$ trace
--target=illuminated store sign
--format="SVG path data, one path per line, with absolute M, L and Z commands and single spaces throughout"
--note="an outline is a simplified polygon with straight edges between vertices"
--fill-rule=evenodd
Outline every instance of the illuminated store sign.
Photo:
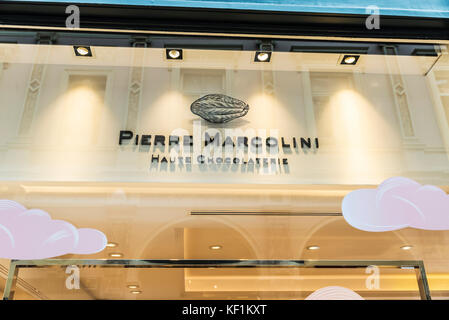
M 281 172 L 283 167 L 288 166 L 288 158 L 284 157 L 285 154 L 291 154 L 293 150 L 319 148 L 319 138 L 303 137 L 295 137 L 287 138 L 278 136 L 278 130 L 273 131 L 276 135 L 269 134 L 261 135 L 250 129 L 244 132 L 240 129 L 225 128 L 224 134 L 215 128 L 209 128 L 203 132 L 202 121 L 194 119 L 193 124 L 194 135 L 188 134 L 181 135 L 177 134 L 164 135 L 160 134 L 141 134 L 128 130 L 121 130 L 119 136 L 119 145 L 130 145 L 139 146 L 141 151 L 149 151 L 153 145 L 153 153 L 151 157 L 151 163 L 187 165 L 196 164 L 201 166 L 208 165 L 234 165 L 269 168 L 277 172 Z M 199 116 L 210 124 L 224 124 L 233 120 L 246 116 L 249 110 L 249 105 L 244 101 L 222 94 L 208 94 L 194 101 L 190 107 L 192 113 Z M 171 132 L 188 132 L 182 128 Z M 166 154 L 166 146 L 168 146 L 169 155 Z M 257 131 L 262 132 L 266 133 L 266 129 Z
M 119 136 L 119 145 L 131 145 L 156 149 L 162 153 L 155 153 L 151 155 L 151 162 L 187 164 L 235 164 L 261 166 L 282 165 L 288 165 L 288 159 L 283 157 L 279 157 L 279 153 L 287 154 L 299 149 L 319 149 L 319 139 L 308 137 L 291 137 L 291 138 L 268 136 L 269 137 L 253 136 L 233 136 L 229 135 L 222 137 L 219 131 L 214 135 L 207 132 L 201 137 L 196 137 L 192 135 L 183 135 L 137 134 L 129 130 L 121 130 Z M 164 154 L 166 145 L 171 155 L 167 156 Z M 216 156 L 218 152 L 221 156 Z M 199 145 L 199 149 L 195 147 Z
M 448 167 L 446 139 L 439 131 L 447 129 L 446 118 L 436 117 L 445 112 L 442 104 L 437 114 L 423 109 L 422 105 L 432 105 L 433 96 L 425 92 L 427 80 L 420 75 L 434 64 L 436 56 L 412 56 L 414 45 L 401 49 L 405 54 L 386 59 L 375 54 L 361 55 L 356 65 L 340 63 L 345 55 L 334 53 L 327 54 L 280 52 L 273 56 L 275 64 L 259 64 L 254 61 L 255 52 L 224 50 L 186 50 L 183 57 L 190 65 L 166 60 L 166 48 L 114 49 L 99 46 L 91 48 L 94 55 L 105 59 L 84 59 L 75 57 L 73 46 L 53 46 L 49 52 L 52 64 L 46 64 L 45 85 L 39 86 L 39 95 L 28 89 L 45 80 L 34 61 L 36 47 L 5 44 L 4 48 L 9 66 L 3 73 L 15 81 L 3 87 L 5 113 L 12 117 L 1 117 L 0 174 L 5 181 L 42 181 L 179 183 L 284 184 L 377 185 L 388 177 L 403 176 L 432 185 L 446 185 Z M 432 85 L 435 93 L 447 89 L 443 84 L 445 72 L 435 74 L 436 80 Z M 300 53 L 302 63 L 314 65 L 309 71 L 298 70 L 297 59 Z M 139 69 L 131 69 L 130 60 L 139 58 L 146 62 Z M 24 83 L 22 93 L 7 95 L 16 83 Z M 406 74 L 390 77 L 388 68 L 408 70 Z M 33 118 L 28 116 L 28 101 L 32 101 Z M 99 64 L 98 68 L 89 69 L 83 63 Z M 118 65 L 108 58 L 123 61 Z M 20 71 L 26 66 L 29 73 Z

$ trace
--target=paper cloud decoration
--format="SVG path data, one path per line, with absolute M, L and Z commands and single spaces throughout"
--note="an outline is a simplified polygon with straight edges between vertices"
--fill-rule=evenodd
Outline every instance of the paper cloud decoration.
M 361 230 L 373 232 L 380 232 L 396 230 L 409 227 L 426 230 L 449 230 L 449 196 L 441 189 L 437 187 L 429 185 L 422 185 L 410 179 L 401 177 L 394 177 L 384 181 L 377 189 L 363 189 L 352 191 L 343 199 L 342 206 L 342 212 L 344 217 L 349 224 L 354 227 Z
M 330 287 L 325 287 L 317 290 L 308 296 L 305 300 L 363 300 L 365 299 L 355 292 L 347 288 L 342 287 L 338 286 L 328 286 Z
M 0 200 L 0 258 L 11 259 L 42 259 L 49 258 L 71 253 L 74 254 L 91 254 L 99 252 L 104 249 L 107 243 L 106 236 L 98 230 L 86 228 L 78 229 L 71 224 L 61 220 L 52 220 L 49 214 L 44 211 L 37 209 L 32 209 L 28 210 L 17 202 L 6 200 Z

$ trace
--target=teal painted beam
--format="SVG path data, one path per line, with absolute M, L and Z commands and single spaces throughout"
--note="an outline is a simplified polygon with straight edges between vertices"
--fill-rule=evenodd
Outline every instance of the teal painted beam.
M 338 1 L 334 0 L 248 0 L 244 1 L 240 0 L 140 0 L 34 0 L 15 0 L 19 2 L 24 1 L 57 2 L 64 3 L 109 4 L 132 5 L 161 6 L 203 8 L 229 9 L 246 10 L 267 10 L 272 11 L 295 12 L 331 13 L 342 14 L 367 14 L 366 7 L 374 5 L 379 7 L 381 15 L 398 16 L 449 18 L 449 0 L 429 0 L 425 1 L 409 0 L 342 0 Z

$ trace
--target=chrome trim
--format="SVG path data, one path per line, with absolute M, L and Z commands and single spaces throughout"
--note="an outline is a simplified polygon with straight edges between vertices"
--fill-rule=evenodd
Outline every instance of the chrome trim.
M 231 38 L 247 38 L 270 39 L 286 39 L 309 40 L 329 40 L 353 42 L 353 41 L 393 43 L 409 43 L 411 39 L 405 38 L 396 38 L 382 37 L 374 38 L 366 37 L 326 35 L 290 35 L 255 33 L 254 34 L 246 33 L 204 32 L 170 31 L 147 30 L 131 29 L 92 28 L 86 28 L 82 27 L 76 31 L 94 32 L 121 33 L 133 35 L 139 34 L 170 35 L 203 36 L 209 36 Z M 62 31 L 66 32 L 69 30 L 65 27 L 40 26 L 32 25 L 22 25 L 0 24 L 0 28 L 16 30 L 32 30 L 55 31 Z M 435 39 L 415 39 L 414 37 L 413 42 L 415 43 L 436 44 L 449 44 L 448 40 L 443 38 Z
M 416 275 L 419 288 L 420 295 L 422 300 L 431 300 L 430 288 L 429 287 L 426 273 L 423 261 L 419 261 L 419 266 L 415 268 Z
M 10 263 L 7 281 L 6 281 L 4 290 L 3 299 L 4 300 L 12 300 L 14 297 L 15 292 L 16 288 L 16 284 L 18 276 L 18 268 L 16 267 L 16 263 L 12 260 Z
M 191 211 L 189 215 L 196 216 L 209 216 L 207 215 L 214 216 L 302 216 L 307 217 L 330 216 L 342 216 L 342 213 L 338 212 L 333 212 L 325 213 L 327 212 L 307 213 L 293 212 L 271 211 L 272 212 L 264 211 Z

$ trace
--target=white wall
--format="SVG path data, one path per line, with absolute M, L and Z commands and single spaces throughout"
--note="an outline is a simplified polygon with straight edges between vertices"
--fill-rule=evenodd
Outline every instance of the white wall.
M 386 178 L 399 175 L 413 178 L 423 183 L 447 185 L 449 164 L 432 105 L 432 98 L 423 75 L 404 73 L 399 80 L 384 73 L 366 73 L 352 69 L 348 72 L 295 70 L 289 71 L 269 67 L 251 68 L 231 67 L 227 59 L 223 69 L 194 69 L 195 62 L 182 69 L 175 64 L 159 67 L 150 66 L 133 68 L 123 63 L 104 65 L 60 64 L 46 64 L 39 81 L 38 95 L 33 96 L 36 76 L 31 75 L 36 66 L 31 63 L 12 63 L 3 73 L 0 81 L 0 180 L 37 181 L 116 181 L 261 183 L 324 184 L 377 184 Z M 202 129 L 217 128 L 223 132 L 228 129 L 240 129 L 248 134 L 253 130 L 258 135 L 265 130 L 267 135 L 286 137 L 291 144 L 291 137 L 319 137 L 320 148 L 306 151 L 299 149 L 289 154 L 280 153 L 280 158 L 288 158 L 288 169 L 248 172 L 240 166 L 209 166 L 202 168 L 194 165 L 188 170 L 184 167 L 150 169 L 150 159 L 154 149 L 118 145 L 119 130 L 130 129 L 139 134 L 160 134 L 168 136 L 177 130 L 193 133 L 193 123 L 200 118 L 190 112 L 190 103 L 199 96 L 217 92 L 224 93 L 245 101 L 251 106 L 246 116 L 223 125 L 209 124 L 202 121 Z M 99 83 L 69 89 L 70 75 L 104 76 L 106 85 L 103 92 Z M 30 130 L 25 133 L 20 129 L 27 103 L 34 105 Z M 405 88 L 406 100 L 394 92 L 393 81 L 399 81 Z M 136 112 L 137 123 L 128 128 L 129 112 Z M 412 137 L 404 135 L 404 128 L 411 124 L 414 132 Z M 137 106 L 136 111 L 129 111 L 132 105 Z

